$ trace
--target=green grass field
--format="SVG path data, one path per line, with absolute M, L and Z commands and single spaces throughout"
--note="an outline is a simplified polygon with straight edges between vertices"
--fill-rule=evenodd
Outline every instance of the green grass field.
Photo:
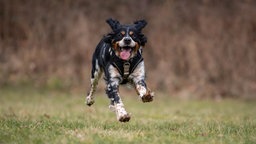
M 104 93 L 97 93 L 96 102 L 92 107 L 87 107 L 84 103 L 84 95 L 65 92 L 27 88 L 15 88 L 8 87 L 0 89 L 0 144 L 19 143 L 23 144 L 50 143 L 112 143 L 132 143 L 144 144 L 171 143 L 177 144 L 192 143 L 210 143 L 222 144 L 226 143 L 231 144 L 239 143 L 256 144 L 256 101 L 232 100 L 228 99 L 217 102 L 209 100 L 178 100 L 162 95 L 155 98 L 154 102 L 150 103 L 142 103 L 135 94 L 130 96 L 122 97 L 126 107 L 127 111 L 131 113 L 132 117 L 129 123 L 121 123 L 116 120 L 115 114 L 108 109 L 109 102 Z

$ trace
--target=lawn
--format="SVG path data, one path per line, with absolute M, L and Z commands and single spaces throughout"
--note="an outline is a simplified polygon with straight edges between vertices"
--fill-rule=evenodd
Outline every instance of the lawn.
M 132 116 L 130 122 L 126 123 L 121 123 L 116 120 L 115 114 L 108 109 L 109 102 L 103 92 L 96 94 L 96 103 L 90 107 L 87 107 L 84 102 L 84 94 L 80 93 L 73 93 L 65 91 L 47 90 L 37 89 L 29 87 L 19 88 L 5 87 L 0 89 L 0 144 L 19 143 L 23 144 L 52 143 L 105 143 L 132 143 L 144 144 L 171 143 L 177 144 L 194 143 L 210 143 L 225 144 L 246 143 L 251 144 L 256 143 L 256 101 L 251 101 L 226 99 L 221 101 L 205 100 L 182 100 L 171 98 L 164 94 L 157 96 L 152 103 L 142 103 L 134 93 L 122 97 L 127 110 Z

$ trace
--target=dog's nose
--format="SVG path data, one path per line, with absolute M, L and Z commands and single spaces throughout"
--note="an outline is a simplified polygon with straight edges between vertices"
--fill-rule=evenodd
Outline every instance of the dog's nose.
M 124 43 L 128 45 L 129 44 L 131 43 L 131 39 L 129 38 L 125 38 L 124 41 Z

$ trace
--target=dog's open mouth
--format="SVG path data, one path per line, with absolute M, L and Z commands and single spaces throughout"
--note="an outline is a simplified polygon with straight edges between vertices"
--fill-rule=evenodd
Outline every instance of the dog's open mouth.
M 124 46 L 126 47 L 120 47 L 120 58 L 124 60 L 128 60 L 131 56 L 131 53 L 133 48 L 128 46 Z

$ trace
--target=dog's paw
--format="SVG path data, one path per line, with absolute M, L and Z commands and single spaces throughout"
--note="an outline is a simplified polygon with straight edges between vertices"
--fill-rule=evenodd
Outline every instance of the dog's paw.
M 117 120 L 121 122 L 128 122 L 129 121 L 131 117 L 130 116 L 126 111 L 123 106 L 124 105 L 118 104 L 116 106 L 115 104 L 115 109 L 117 117 Z
M 148 93 L 142 96 L 141 95 L 142 102 L 145 102 L 143 103 L 148 102 L 149 102 L 153 101 L 154 93 L 152 92 L 148 92 Z
M 129 114 L 126 114 L 120 117 L 119 118 L 118 120 L 121 122 L 129 122 L 130 118 L 131 118 Z
M 88 106 L 92 106 L 90 105 L 94 104 L 94 102 L 95 102 L 93 98 L 88 96 L 87 98 L 86 96 L 86 103 Z

